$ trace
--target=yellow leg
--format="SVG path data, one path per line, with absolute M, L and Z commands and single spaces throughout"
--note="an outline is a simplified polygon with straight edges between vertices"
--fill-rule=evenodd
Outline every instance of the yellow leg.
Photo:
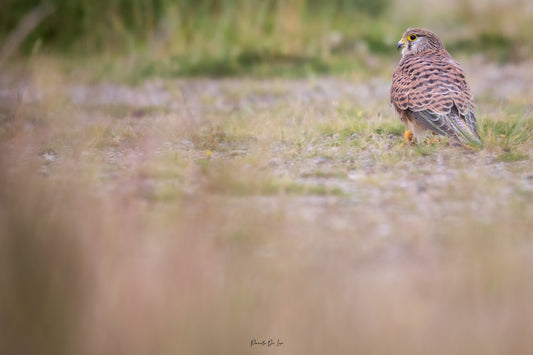
M 407 145 L 412 145 L 410 144 L 414 143 L 414 135 L 412 131 L 410 130 L 406 130 L 404 134 L 404 139 Z

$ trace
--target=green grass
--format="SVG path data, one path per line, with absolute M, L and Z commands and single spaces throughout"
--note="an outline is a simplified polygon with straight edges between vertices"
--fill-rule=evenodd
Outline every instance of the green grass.
M 78 76 L 82 70 L 102 80 L 111 77 L 138 83 L 147 78 L 160 77 L 234 76 L 279 77 L 306 77 L 325 74 L 342 75 L 355 72 L 360 75 L 381 73 L 380 68 L 388 64 L 395 51 L 395 44 L 404 29 L 415 24 L 432 28 L 440 33 L 451 53 L 482 53 L 491 58 L 505 62 L 525 59 L 532 53 L 529 20 L 517 5 L 503 16 L 496 5 L 487 6 L 479 13 L 472 5 L 447 7 L 421 18 L 414 18 L 412 13 L 404 14 L 407 7 L 401 3 L 390 0 L 370 1 L 336 0 L 321 4 L 313 0 L 293 1 L 226 0 L 176 1 L 165 0 L 107 1 L 74 0 L 69 2 L 51 0 L 57 10 L 39 25 L 23 42 L 22 52 L 30 57 L 38 55 L 57 56 L 70 55 L 72 66 L 65 62 L 64 69 Z M 0 5 L 0 38 L 6 38 L 23 16 L 39 2 L 32 0 L 10 0 Z M 469 31 L 458 35 L 453 29 L 468 26 Z M 486 17 L 491 19 L 491 27 L 487 27 Z
M 531 141 L 533 137 L 532 129 L 533 125 L 531 120 L 532 116 L 530 110 L 527 113 L 509 114 L 508 118 L 503 120 L 485 121 L 481 122 L 481 132 L 484 143 L 485 146 L 490 149 L 498 148 L 504 151 L 510 151 L 516 148 L 522 144 Z
M 508 151 L 500 154 L 497 158 L 499 161 L 506 162 L 512 162 L 524 160 L 528 160 L 530 155 L 519 152 Z
M 285 55 L 277 53 L 273 54 L 256 52 L 242 53 L 235 57 L 230 56 L 210 59 L 197 60 L 188 58 L 176 57 L 167 62 L 150 61 L 142 66 L 139 71 L 138 75 L 140 79 L 153 76 L 166 77 L 180 76 L 191 77 L 205 76 L 216 77 L 226 77 L 251 75 L 258 77 L 270 77 L 274 76 L 289 77 L 304 77 L 310 75 L 325 74 L 338 72 L 343 69 L 338 69 L 340 64 L 314 57 L 306 57 L 291 55 Z

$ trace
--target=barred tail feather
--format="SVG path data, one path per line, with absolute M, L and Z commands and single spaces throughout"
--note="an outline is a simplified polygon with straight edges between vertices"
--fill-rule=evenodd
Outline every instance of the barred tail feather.
M 428 110 L 416 111 L 412 111 L 408 114 L 414 119 L 428 129 L 438 134 L 456 138 L 461 144 L 475 148 L 481 147 L 482 143 L 477 130 L 475 116 L 470 112 L 464 117 L 459 114 L 458 109 L 454 106 L 448 114 L 440 114 L 432 112 Z

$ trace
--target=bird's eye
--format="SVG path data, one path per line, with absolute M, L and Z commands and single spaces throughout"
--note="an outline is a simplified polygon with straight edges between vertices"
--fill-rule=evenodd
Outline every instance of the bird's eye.
M 417 39 L 417 35 L 413 34 L 409 36 L 408 39 L 410 41 L 415 41 Z

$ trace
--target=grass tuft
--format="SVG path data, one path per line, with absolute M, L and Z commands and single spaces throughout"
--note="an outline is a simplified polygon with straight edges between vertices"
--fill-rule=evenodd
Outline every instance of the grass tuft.
M 497 156 L 498 161 L 503 162 L 513 162 L 517 161 L 528 160 L 530 155 L 515 151 L 506 151 Z
M 517 119 L 508 119 L 504 121 L 497 120 L 493 121 L 483 121 L 481 125 L 481 133 L 484 144 L 487 148 L 492 149 L 496 148 L 505 151 L 510 151 L 533 139 L 533 125 L 531 121 L 531 111 L 528 112 L 523 114 Z

